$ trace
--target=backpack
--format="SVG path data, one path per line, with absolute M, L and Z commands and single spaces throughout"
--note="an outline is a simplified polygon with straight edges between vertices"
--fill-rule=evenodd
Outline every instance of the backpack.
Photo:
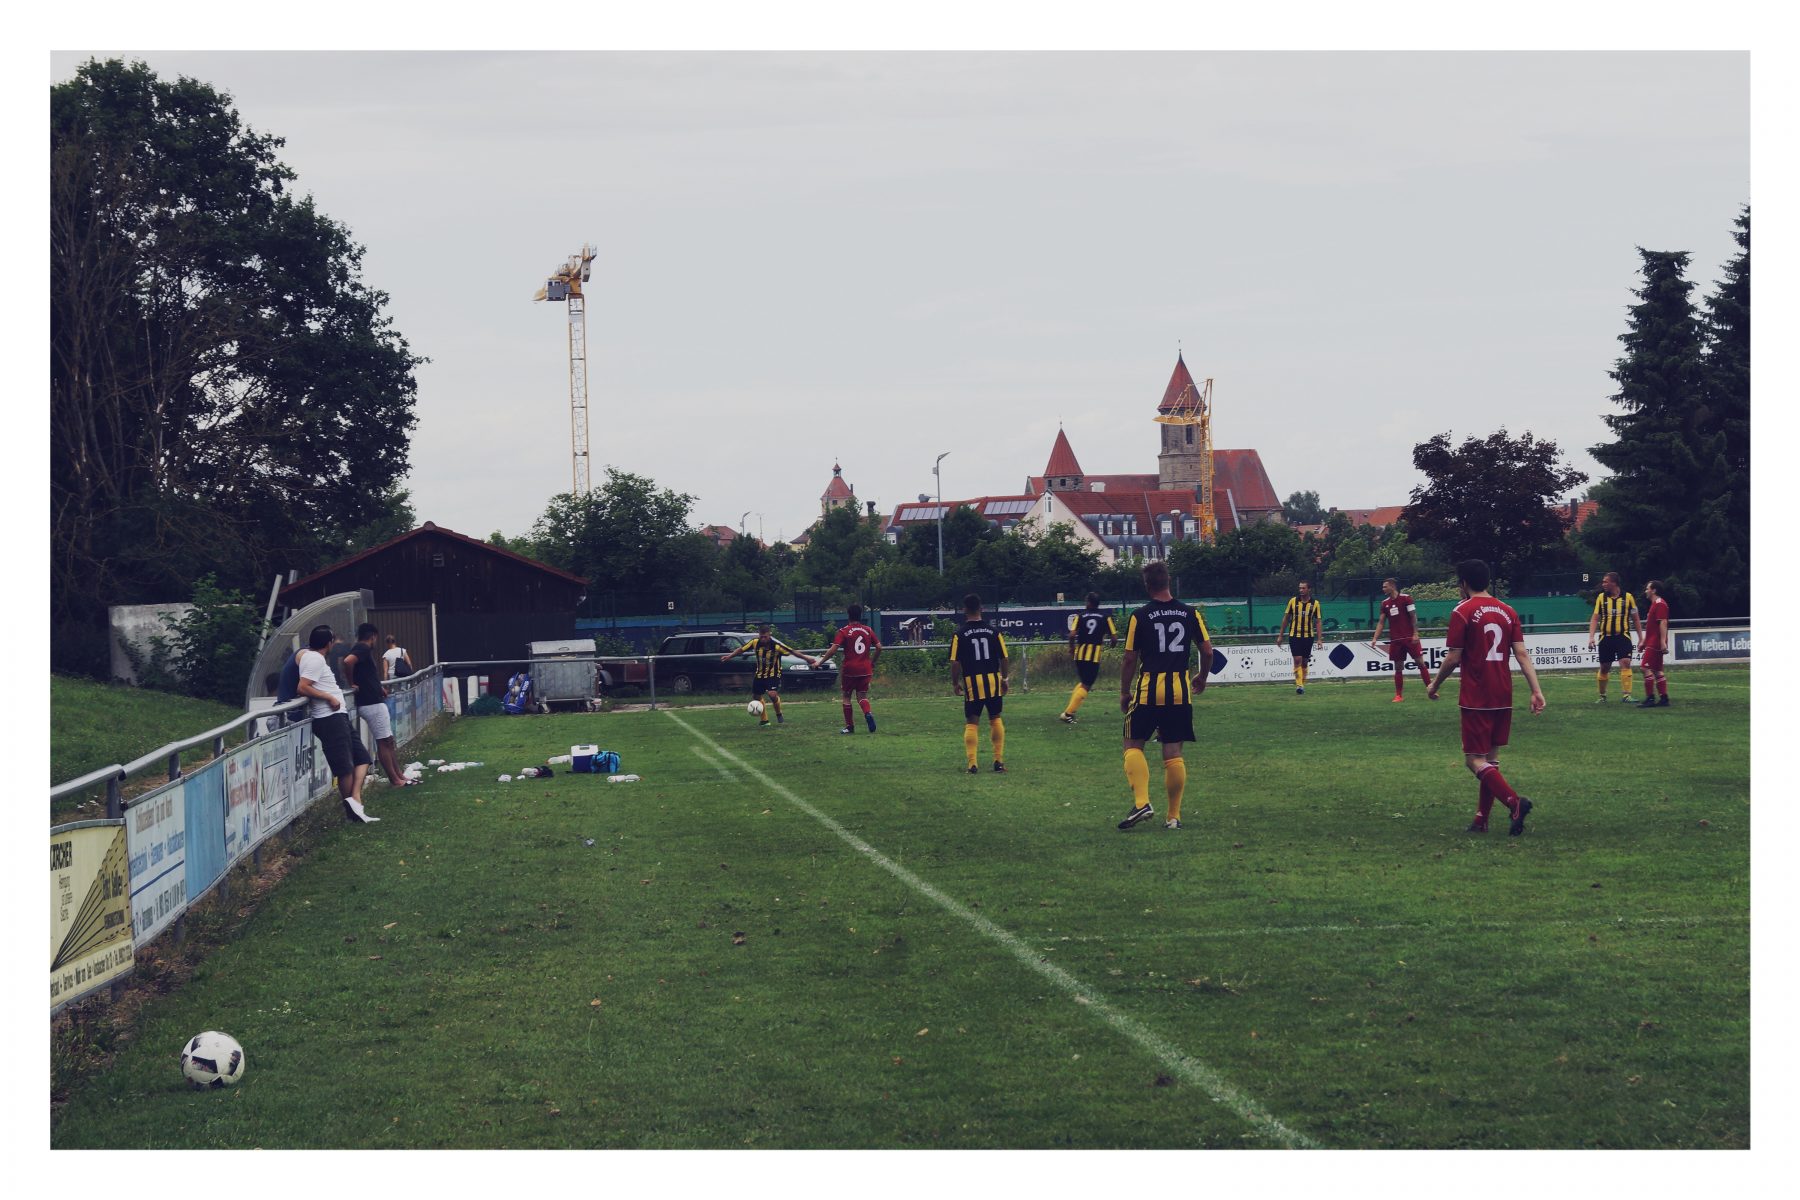
M 284 661 L 279 676 L 278 685 L 274 699 L 276 704 L 283 704 L 298 698 L 300 694 L 298 690 L 299 672 L 297 661 L 297 651 L 290 653 Z
M 393 660 L 390 668 L 391 678 L 401 678 L 413 674 L 413 669 L 407 656 L 403 655 Z

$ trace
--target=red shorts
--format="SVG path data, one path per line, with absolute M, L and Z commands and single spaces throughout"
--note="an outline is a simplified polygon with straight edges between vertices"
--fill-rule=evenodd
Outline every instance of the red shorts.
M 1508 744 L 1512 719 L 1512 709 L 1494 710 L 1460 709 L 1461 719 L 1462 745 L 1466 754 L 1490 753 Z
M 1390 661 L 1396 663 L 1403 663 L 1409 654 L 1416 661 L 1422 663 L 1423 658 L 1421 641 L 1416 637 L 1403 640 L 1391 640 L 1388 645 L 1388 656 Z
M 1641 659 L 1641 666 L 1643 670 L 1653 672 L 1661 672 L 1664 662 L 1664 653 L 1661 649 L 1652 648 L 1645 651 Z
M 840 685 L 842 693 L 847 696 L 857 692 L 866 692 L 869 688 L 873 674 L 865 674 L 853 675 L 845 674 L 840 676 Z

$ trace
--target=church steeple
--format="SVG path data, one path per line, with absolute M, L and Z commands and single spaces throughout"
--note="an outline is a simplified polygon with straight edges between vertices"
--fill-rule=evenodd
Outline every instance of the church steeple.
M 1046 491 L 1081 491 L 1083 473 L 1064 430 L 1060 427 L 1044 472 L 1044 483 Z
M 1202 486 L 1202 438 L 1198 437 L 1199 392 L 1179 350 L 1177 362 L 1157 410 L 1156 419 L 1160 426 L 1161 448 L 1158 457 L 1158 485 L 1164 489 L 1193 489 Z
M 832 470 L 832 478 L 821 497 L 822 513 L 829 513 L 835 508 L 848 506 L 854 509 L 855 501 L 853 485 L 846 484 L 842 477 L 842 466 L 835 461 Z

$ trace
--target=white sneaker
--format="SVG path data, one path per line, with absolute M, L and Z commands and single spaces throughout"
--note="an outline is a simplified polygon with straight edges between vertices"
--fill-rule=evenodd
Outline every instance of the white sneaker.
M 1164 826 L 1165 830 L 1178 830 L 1182 827 L 1179 819 L 1172 818 L 1165 821 Z
M 382 820 L 367 813 L 363 805 L 358 801 L 351 799 L 344 802 L 356 820 L 365 823 L 376 823 Z

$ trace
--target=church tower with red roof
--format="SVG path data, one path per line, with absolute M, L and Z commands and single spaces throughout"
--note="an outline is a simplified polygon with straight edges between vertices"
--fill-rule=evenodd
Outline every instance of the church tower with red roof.
M 1161 423 L 1161 447 L 1158 457 L 1158 486 L 1165 490 L 1198 488 L 1202 482 L 1203 448 L 1196 423 Z M 1158 409 L 1159 418 L 1194 408 L 1198 391 L 1179 351 L 1177 362 Z
M 1064 431 L 1060 427 L 1043 475 L 1045 491 L 1080 491 L 1083 487 L 1083 473 Z
M 854 510 L 856 506 L 853 485 L 846 484 L 842 477 L 841 464 L 835 463 L 832 469 L 832 477 L 821 497 L 822 514 L 828 514 L 836 508 L 848 506 Z

